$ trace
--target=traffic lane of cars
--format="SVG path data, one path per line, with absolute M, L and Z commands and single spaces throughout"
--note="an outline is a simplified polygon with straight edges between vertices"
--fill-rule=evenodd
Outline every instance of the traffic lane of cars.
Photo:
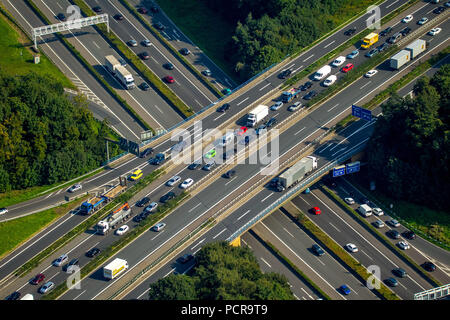
M 275 237 L 281 239 L 278 244 L 274 243 L 281 251 L 283 244 L 288 247 L 304 260 L 311 270 L 303 270 L 303 272 L 309 273 L 316 272 L 322 277 L 337 291 L 342 284 L 346 284 L 354 294 L 348 297 L 350 299 L 357 299 L 372 300 L 377 298 L 364 283 L 362 283 L 344 267 L 340 264 L 327 252 L 320 257 L 311 250 L 312 246 L 316 243 L 306 234 L 291 220 L 283 213 L 278 210 L 267 217 L 258 225 L 254 227 L 265 233 L 269 232 Z
M 411 231 L 402 225 L 398 227 L 393 227 L 387 222 L 393 218 L 386 214 L 376 217 L 377 216 L 367 217 L 368 221 L 372 223 L 376 220 L 384 221 L 385 227 L 379 231 L 386 235 L 389 240 L 396 246 L 401 241 L 406 241 L 413 250 L 408 250 L 404 252 L 418 264 L 422 266 L 425 263 L 431 260 L 438 266 L 437 270 L 431 274 L 435 278 L 443 283 L 447 283 L 450 280 L 448 275 L 439 265 L 435 259 L 438 258 L 443 258 L 446 262 L 444 262 L 444 269 L 448 268 L 447 267 L 446 263 L 449 259 L 450 254 L 446 251 L 437 247 L 425 240 L 417 236 L 413 239 L 409 239 L 406 233 Z M 351 205 L 355 209 L 367 199 L 358 189 L 356 189 L 345 180 L 339 184 L 339 186 L 345 194 L 346 193 L 352 192 L 352 194 L 358 195 L 355 205 Z M 395 239 L 388 233 L 392 230 L 399 232 L 399 238 Z M 428 256 L 432 250 L 438 256 L 431 259 Z
M 143 51 L 149 51 L 151 59 L 143 62 L 162 79 L 167 75 L 173 75 L 176 82 L 181 86 L 171 86 L 171 89 L 184 101 L 193 107 L 197 111 L 203 107 L 208 105 L 217 98 L 206 88 L 178 62 L 176 58 L 162 46 L 156 46 L 157 40 L 143 27 L 140 24 L 120 3 L 114 4 L 110 2 L 101 3 L 103 12 L 112 14 L 119 11 L 125 18 L 120 23 L 114 24 L 111 27 L 120 38 L 125 43 L 138 55 Z M 168 62 L 171 62 L 176 65 L 172 71 L 167 70 L 162 65 Z M 137 47 L 130 47 L 128 43 L 132 39 L 137 41 Z M 148 48 L 142 44 L 144 39 L 150 40 Z M 93 1 L 86 2 L 93 7 L 97 4 Z
M 422 291 L 431 288 L 431 285 L 425 281 L 395 255 L 390 250 L 386 250 L 378 241 L 348 216 L 346 220 L 343 213 L 323 194 L 318 190 L 314 190 L 310 194 L 297 197 L 292 202 L 307 214 L 309 206 L 318 202 L 322 207 L 323 214 L 319 216 L 310 215 L 309 217 L 336 242 L 344 248 L 349 243 L 355 244 L 359 251 L 354 253 L 348 252 L 366 267 L 374 265 L 380 268 L 380 280 L 384 282 L 388 278 L 392 277 L 392 270 L 396 268 L 400 267 L 408 272 L 409 277 L 401 280 L 398 286 L 392 290 L 404 299 L 412 299 L 414 293 Z
M 133 105 L 139 106 L 139 109 L 142 109 L 141 113 L 146 115 L 143 117 L 148 119 L 152 126 L 168 128 L 183 120 L 179 114 L 160 96 L 152 90 L 147 91 L 143 91 L 136 88 L 128 90 L 105 68 L 105 55 L 112 55 L 119 59 L 123 57 L 105 41 L 96 31 L 93 27 L 85 27 L 82 34 L 75 32 L 69 33 L 75 35 L 72 43 L 82 52 L 86 52 L 85 57 L 94 67 L 112 86 L 116 90 L 123 90 L 125 95 L 129 97 L 128 102 Z M 50 20 L 55 20 L 55 22 L 60 22 L 55 18 L 52 19 L 51 15 L 60 10 L 56 2 L 45 0 L 39 0 L 44 4 L 40 6 L 44 13 L 48 12 Z M 137 71 L 128 64 L 125 68 L 132 74 L 135 81 L 136 87 L 143 81 Z M 67 0 L 66 6 L 72 5 Z M 161 110 L 164 109 L 164 114 Z

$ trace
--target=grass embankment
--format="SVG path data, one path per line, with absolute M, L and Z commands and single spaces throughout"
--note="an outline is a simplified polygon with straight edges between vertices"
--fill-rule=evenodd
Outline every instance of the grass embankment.
M 35 72 L 41 75 L 47 75 L 62 83 L 65 88 L 77 89 L 74 85 L 46 56 L 41 53 L 40 56 L 41 60 L 39 64 L 34 64 L 33 52 L 31 49 L 32 41 L 10 19 L 1 4 L 0 5 L 0 62 L 0 69 L 4 71 L 5 73 L 13 75 L 23 75 L 31 72 Z
M 50 209 L 17 219 L 0 223 L 0 258 L 12 251 L 15 248 L 46 227 L 54 221 L 64 215 L 69 211 L 79 206 L 87 197 L 83 197 L 72 202 Z

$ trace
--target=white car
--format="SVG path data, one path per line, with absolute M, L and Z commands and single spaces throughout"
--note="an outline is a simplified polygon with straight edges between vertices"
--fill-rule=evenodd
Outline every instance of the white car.
M 412 21 L 413 19 L 413 15 L 407 15 L 406 17 L 402 19 L 403 24 L 404 23 L 408 23 Z
M 323 83 L 323 85 L 327 87 L 335 83 L 337 79 L 338 78 L 334 75 L 332 75 L 327 78 L 326 79 Z
M 157 202 L 153 202 L 151 203 L 146 207 L 145 207 L 144 211 L 147 212 L 151 212 L 155 210 L 158 206 L 158 203 Z
M 212 72 L 208 69 L 204 70 L 203 69 L 202 74 L 206 76 L 211 76 L 212 74 Z
M 298 101 L 299 102 L 296 102 L 292 105 L 288 107 L 288 111 L 295 111 L 299 109 L 300 109 L 300 108 L 302 105 L 302 103 Z
M 59 258 L 54 261 L 53 265 L 58 267 L 62 265 L 63 264 L 68 261 L 68 255 L 66 254 L 64 254 L 59 257 Z
M 347 204 L 351 205 L 356 203 L 355 202 L 353 198 L 347 197 L 348 198 L 344 198 L 344 200 Z
M 379 72 L 376 70 L 369 70 L 365 75 L 365 77 L 370 78 Z
M 117 228 L 116 234 L 118 235 L 122 235 L 128 231 L 129 229 L 130 228 L 126 225 L 121 226 L 118 230 Z
M 332 66 L 337 67 L 343 64 L 346 60 L 347 59 L 343 56 L 340 56 L 334 60 L 331 64 Z
M 0 215 L 5 214 L 9 211 L 8 210 L 7 208 L 0 208 Z
M 185 189 L 189 187 L 193 184 L 194 180 L 191 178 L 186 179 L 182 184 L 181 182 L 180 188 Z
M 438 34 L 442 31 L 442 28 L 437 27 L 432 29 L 428 32 L 429 35 L 434 36 Z
M 375 227 L 380 228 L 384 227 L 385 226 L 384 222 L 380 220 L 377 220 L 373 223 Z
M 283 102 L 279 101 L 277 102 L 273 105 L 272 105 L 270 109 L 274 111 L 275 111 L 279 109 L 283 106 Z
M 384 215 L 384 212 L 379 208 L 376 207 L 372 209 L 372 211 L 375 215 L 380 216 Z
M 386 222 L 393 227 L 399 227 L 400 225 L 400 223 L 395 219 L 393 219 Z
M 150 47 L 151 43 L 148 39 L 146 39 L 142 41 L 142 45 L 146 47 Z
M 82 189 L 82 185 L 80 184 L 76 184 L 72 186 L 68 189 L 68 192 L 72 193 Z
M 136 40 L 132 39 L 128 42 L 129 46 L 134 47 L 136 47 L 138 45 Z
M 428 18 L 424 17 L 420 19 L 417 23 L 417 24 L 422 25 L 423 25 L 428 22 Z
M 349 243 L 345 245 L 345 247 L 348 251 L 353 253 L 358 252 L 358 249 L 356 245 L 351 243 Z
M 176 175 L 177 176 L 172 177 L 167 183 L 167 186 L 172 186 L 177 183 L 177 182 L 181 180 L 181 177 Z
M 405 250 L 410 249 L 410 248 L 409 244 L 405 241 L 399 241 L 401 242 L 397 243 L 398 247 L 402 249 L 403 250 Z

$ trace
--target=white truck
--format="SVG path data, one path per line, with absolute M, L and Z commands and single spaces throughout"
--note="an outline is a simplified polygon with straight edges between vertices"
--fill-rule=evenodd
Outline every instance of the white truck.
M 306 175 L 317 168 L 317 164 L 318 160 L 315 156 L 307 156 L 296 163 L 290 168 L 280 175 L 278 179 L 279 184 L 284 188 L 288 188 L 302 180 Z
M 402 50 L 390 58 L 390 67 L 393 69 L 397 70 L 401 68 L 404 65 L 411 60 L 411 52 L 408 50 Z
M 103 268 L 103 274 L 105 279 L 111 280 L 115 278 L 119 275 L 127 270 L 129 266 L 128 265 L 127 261 L 119 258 L 116 258 L 111 262 Z
M 268 115 L 268 110 L 269 110 L 268 106 L 263 105 L 259 105 L 248 113 L 247 125 L 248 127 L 252 127 L 254 126 Z
M 105 57 L 105 64 L 109 72 L 110 72 L 129 90 L 134 88 L 135 86 L 134 79 L 130 72 L 123 66 L 121 64 L 114 56 L 110 55 L 109 55 Z
M 358 210 L 359 213 L 365 217 L 368 217 L 372 215 L 372 208 L 366 204 L 363 204 L 359 206 L 357 210 Z
M 417 39 L 404 48 L 409 51 L 410 51 L 411 55 L 411 59 L 413 59 L 426 50 L 426 41 L 421 39 Z
M 103 235 L 107 234 L 110 230 L 115 228 L 118 224 L 124 221 L 130 217 L 131 213 L 131 209 L 128 204 L 129 203 L 126 203 L 114 211 L 103 220 L 99 221 L 96 227 L 98 233 Z
M 327 65 L 325 66 L 324 66 L 317 71 L 314 76 L 314 79 L 318 81 L 322 79 L 326 76 L 331 72 L 331 66 Z

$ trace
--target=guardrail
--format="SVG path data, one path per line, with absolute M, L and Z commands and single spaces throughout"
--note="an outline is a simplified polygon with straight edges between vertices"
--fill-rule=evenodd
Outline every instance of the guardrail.
M 280 198 L 258 214 L 248 222 L 245 224 L 225 240 L 231 242 L 239 236 L 246 231 L 266 215 L 271 212 L 281 204 L 291 197 L 299 191 L 328 171 L 339 163 L 349 158 L 353 155 L 359 152 L 362 147 L 358 148 L 346 153 L 327 165 L 323 167 L 302 181 Z

